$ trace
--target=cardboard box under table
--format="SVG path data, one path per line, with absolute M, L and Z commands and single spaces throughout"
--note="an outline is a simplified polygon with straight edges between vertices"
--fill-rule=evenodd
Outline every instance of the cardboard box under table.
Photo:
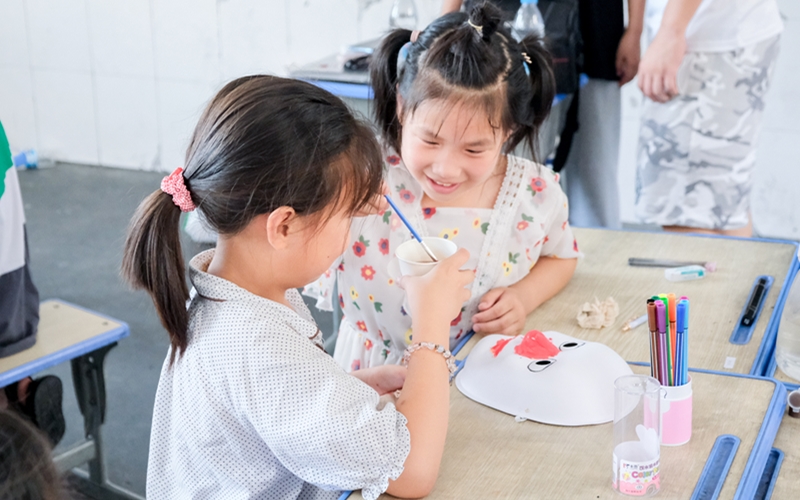
M 649 363 L 649 344 L 647 323 L 624 333 L 621 328 L 629 319 L 646 314 L 646 298 L 659 293 L 673 293 L 690 298 L 689 343 L 689 367 L 757 375 L 764 375 L 773 348 L 783 302 L 788 289 L 787 277 L 793 277 L 797 267 L 797 243 L 789 242 L 681 235 L 673 233 L 662 233 L 573 228 L 579 247 L 585 256 L 580 259 L 574 276 L 563 290 L 528 316 L 525 329 L 553 330 L 584 340 L 603 343 L 615 350 L 625 360 Z M 717 262 L 717 271 L 693 281 L 673 282 L 664 279 L 664 268 L 628 266 L 628 257 Z M 731 343 L 731 338 L 739 324 L 742 310 L 759 276 L 772 276 L 772 282 L 760 313 L 751 329 L 745 333 L 750 337 L 744 344 Z M 603 329 L 582 329 L 576 319 L 581 304 L 597 299 L 601 301 L 610 296 L 619 304 L 620 311 L 615 323 Z
M 564 498 L 621 499 L 612 489 L 612 424 L 577 427 L 559 427 L 527 421 L 517 423 L 513 417 L 477 403 L 463 396 L 454 385 L 450 392 L 450 422 L 440 473 L 431 499 Z M 661 490 L 657 497 L 673 499 L 752 498 L 756 490 L 785 405 L 785 390 L 781 385 L 767 378 L 693 370 L 694 405 L 693 435 L 690 442 L 680 447 L 661 447 Z M 648 367 L 632 366 L 635 373 L 648 373 Z M 361 499 L 360 493 L 354 492 L 349 498 Z
M 141 499 L 141 497 L 108 481 L 103 458 L 102 434 L 101 430 L 106 414 L 106 397 L 103 367 L 105 355 L 116 345 L 117 341 L 129 335 L 129 329 L 127 324 L 60 300 L 50 300 L 40 303 L 40 318 L 36 343 L 30 348 L 11 356 L 0 359 L 0 388 L 66 361 L 70 361 L 75 392 L 84 421 L 85 440 L 53 457 L 59 471 L 73 470 L 74 477 L 70 485 L 89 498 L 118 499 Z M 88 473 L 73 468 L 84 464 L 88 464 Z

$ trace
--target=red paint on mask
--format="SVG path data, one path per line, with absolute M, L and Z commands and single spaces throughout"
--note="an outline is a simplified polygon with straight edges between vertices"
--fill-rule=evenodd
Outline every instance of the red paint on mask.
M 497 342 L 491 349 L 492 354 L 496 357 L 497 357 L 502 350 L 513 338 L 514 337 L 509 337 L 511 338 L 501 339 L 497 341 Z
M 543 333 L 537 330 L 532 330 L 525 334 L 521 343 L 514 348 L 514 352 L 521 356 L 532 359 L 547 359 L 556 356 L 560 351 Z

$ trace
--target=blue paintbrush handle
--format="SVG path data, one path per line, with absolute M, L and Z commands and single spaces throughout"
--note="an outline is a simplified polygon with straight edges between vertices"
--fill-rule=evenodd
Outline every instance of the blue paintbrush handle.
M 422 242 L 422 239 L 406 218 L 404 215 L 393 201 L 389 195 L 384 195 L 386 199 L 389 204 L 394 210 L 397 215 L 405 225 L 417 241 Z

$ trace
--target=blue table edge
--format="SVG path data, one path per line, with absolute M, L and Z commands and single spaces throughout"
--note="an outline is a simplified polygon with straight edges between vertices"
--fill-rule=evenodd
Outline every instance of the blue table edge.
M 124 322 L 93 310 L 59 299 L 48 299 L 40 303 L 54 302 L 66 305 L 106 319 L 115 323 L 119 322 L 120 326 L 81 342 L 69 346 L 45 356 L 19 366 L 0 374 L 0 387 L 7 385 L 61 363 L 78 357 L 126 337 L 130 334 L 129 326 Z

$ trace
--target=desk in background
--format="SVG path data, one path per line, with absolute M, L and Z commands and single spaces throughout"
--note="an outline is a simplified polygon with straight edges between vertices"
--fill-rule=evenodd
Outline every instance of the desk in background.
M 103 458 L 103 445 L 101 428 L 106 416 L 106 398 L 103 367 L 104 357 L 119 340 L 129 335 L 129 327 L 124 323 L 59 300 L 49 300 L 40 303 L 40 319 L 36 343 L 30 348 L 11 356 L 0 359 L 0 388 L 66 361 L 70 361 L 76 396 L 84 419 L 84 428 L 86 439 L 54 457 L 57 468 L 63 472 L 74 469 L 75 479 L 72 484 L 84 494 L 92 498 L 144 500 L 137 495 L 121 488 L 108 481 Z M 88 463 L 89 474 L 73 468 Z

